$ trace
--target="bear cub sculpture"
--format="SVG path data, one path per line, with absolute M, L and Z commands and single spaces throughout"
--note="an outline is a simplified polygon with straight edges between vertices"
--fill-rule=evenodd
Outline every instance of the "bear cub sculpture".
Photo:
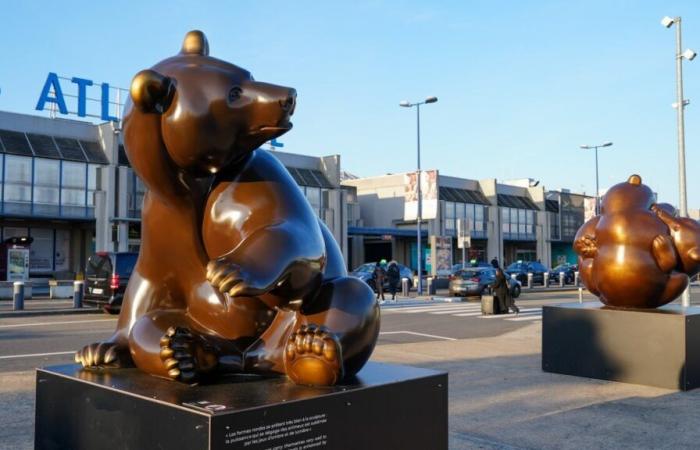
M 671 302 L 683 292 L 688 285 L 689 277 L 700 272 L 700 224 L 690 219 L 676 217 L 674 208 L 666 204 L 656 204 L 654 195 L 650 188 L 643 184 L 640 176 L 632 174 L 627 181 L 611 187 L 602 199 L 600 214 L 586 222 L 577 232 L 574 243 L 574 250 L 579 254 L 579 269 L 582 280 L 590 292 L 599 297 L 601 301 L 608 306 L 626 308 L 655 308 Z
M 134 76 L 123 125 L 125 147 L 132 167 L 148 188 L 142 208 L 142 246 L 127 288 L 114 336 L 105 341 L 88 345 L 76 353 L 76 360 L 86 368 L 126 367 L 132 364 L 153 375 L 191 383 L 225 373 L 285 374 L 295 383 L 309 385 L 332 385 L 358 372 L 369 358 L 379 334 L 379 309 L 371 289 L 359 279 L 348 277 L 341 253 L 333 236 L 311 208 L 297 184 L 277 158 L 257 147 L 289 130 L 296 103 L 295 89 L 255 81 L 248 71 L 209 56 L 209 45 L 202 31 L 191 31 L 186 35 L 181 52 Z

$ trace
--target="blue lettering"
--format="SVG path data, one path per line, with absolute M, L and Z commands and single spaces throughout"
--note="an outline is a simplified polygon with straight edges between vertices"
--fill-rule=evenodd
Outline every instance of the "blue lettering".
M 101 118 L 106 121 L 113 121 L 117 122 L 118 120 L 115 116 L 110 116 L 109 111 L 110 102 L 109 101 L 109 88 L 110 88 L 108 83 L 102 83 L 101 86 L 102 91 L 101 100 Z
M 71 80 L 71 82 L 77 84 L 78 88 L 78 104 L 77 115 L 81 117 L 86 117 L 86 88 L 93 85 L 93 82 L 90 80 L 74 77 Z
M 284 144 L 280 142 L 279 143 L 276 139 L 272 139 L 270 142 L 271 146 L 273 147 L 277 147 L 279 148 L 284 147 Z
M 58 107 L 61 114 L 68 114 L 68 112 L 57 75 L 54 73 L 49 73 L 35 110 L 43 111 L 46 103 L 46 102 L 55 103 Z M 50 97 L 51 88 L 53 88 L 55 97 Z

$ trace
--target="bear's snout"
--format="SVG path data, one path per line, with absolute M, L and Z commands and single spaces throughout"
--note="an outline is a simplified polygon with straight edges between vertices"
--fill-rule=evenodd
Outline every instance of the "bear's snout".
M 279 100 L 279 104 L 283 111 L 289 116 L 293 115 L 295 109 L 296 103 L 296 89 L 290 88 L 286 99 Z

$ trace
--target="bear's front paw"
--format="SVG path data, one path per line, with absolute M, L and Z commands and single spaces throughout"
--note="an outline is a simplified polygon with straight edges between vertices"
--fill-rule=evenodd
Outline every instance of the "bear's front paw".
M 217 357 L 213 350 L 200 339 L 192 334 L 188 329 L 180 327 L 170 327 L 160 341 L 161 350 L 160 356 L 171 379 L 189 383 L 195 382 L 199 376 L 212 371 L 217 366 Z
M 85 368 L 115 368 L 128 366 L 132 365 L 128 347 L 108 342 L 101 342 L 88 345 L 77 351 L 74 357 L 75 362 L 79 363 Z
M 251 283 L 250 276 L 238 265 L 230 262 L 225 258 L 221 258 L 210 261 L 207 266 L 207 279 L 214 288 L 225 294 L 229 294 L 231 297 L 260 295 L 264 292 L 257 288 Z
M 587 258 L 594 258 L 597 254 L 597 242 L 594 236 L 585 235 L 580 238 L 574 242 L 574 248 L 582 257 Z
M 336 384 L 343 377 L 342 358 L 340 344 L 336 336 L 323 327 L 318 327 L 314 325 L 303 325 L 299 330 L 291 334 L 286 345 L 285 358 L 285 366 L 286 372 L 290 379 L 298 384 L 320 386 L 328 386 Z

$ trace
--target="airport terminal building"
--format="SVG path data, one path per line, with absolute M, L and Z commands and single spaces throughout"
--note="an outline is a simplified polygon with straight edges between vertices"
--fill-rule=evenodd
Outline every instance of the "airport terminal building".
M 574 234 L 584 222 L 587 199 L 590 205 L 592 197 L 565 191 L 548 191 L 530 179 L 500 182 L 495 179 L 475 180 L 439 175 L 436 178 L 434 214 L 423 221 L 422 244 L 425 253 L 423 263 L 432 267 L 430 247 L 435 242 L 430 236 L 447 237 L 439 244 L 449 248 L 451 263 L 461 263 L 463 254 L 457 243 L 458 220 L 469 222 L 470 247 L 464 251 L 465 260 L 490 261 L 495 255 L 501 263 L 539 260 L 549 268 L 564 262 L 576 263 L 576 258 L 572 246 Z M 407 174 L 393 174 L 382 176 L 344 180 L 343 184 L 348 190 L 349 206 L 356 202 L 360 217 L 348 226 L 350 259 L 353 267 L 363 262 L 395 259 L 413 268 L 417 267 L 416 258 L 417 233 L 415 219 L 406 221 L 404 212 Z
M 140 219 L 145 187 L 130 167 L 122 142 L 118 122 L 110 121 L 99 124 L 63 118 L 53 118 L 0 111 L 0 240 L 18 236 L 32 237 L 29 261 L 30 279 L 38 283 L 51 277 L 72 278 L 84 268 L 88 257 L 96 251 L 138 251 L 140 243 Z M 321 158 L 275 151 L 274 153 L 287 168 L 320 218 L 328 225 L 338 242 L 347 244 L 344 191 L 340 188 L 340 156 L 334 155 Z

